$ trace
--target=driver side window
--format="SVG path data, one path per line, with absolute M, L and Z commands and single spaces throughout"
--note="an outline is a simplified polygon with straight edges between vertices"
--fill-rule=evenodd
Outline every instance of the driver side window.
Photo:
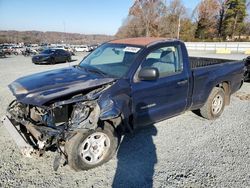
M 149 53 L 142 64 L 142 67 L 153 67 L 158 69 L 160 78 L 165 77 L 172 74 L 175 74 L 182 71 L 183 69 L 183 64 L 180 52 L 179 46 L 168 46 L 166 47 L 162 47 L 153 51 Z

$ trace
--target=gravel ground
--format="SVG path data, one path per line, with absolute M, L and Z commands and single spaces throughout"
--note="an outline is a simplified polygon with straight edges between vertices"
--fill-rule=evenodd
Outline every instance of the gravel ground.
M 21 155 L 7 132 L 0 122 L 0 187 L 112 187 L 209 187 L 250 187 L 250 83 L 245 83 L 239 92 L 233 95 L 230 106 L 226 107 L 224 112 L 220 118 L 214 121 L 208 121 L 190 112 L 184 114 L 156 124 L 139 131 L 135 135 L 124 136 L 121 145 L 117 154 L 112 160 L 100 167 L 87 171 L 75 172 L 67 166 L 61 167 L 57 172 L 53 172 L 52 165 L 55 153 L 49 152 L 43 157 L 26 158 Z M 29 57 L 15 56 L 4 59 L 0 59 L 0 116 L 4 115 L 7 105 L 13 98 L 6 86 L 11 82 L 21 76 L 46 70 L 69 66 L 68 64 L 46 65 L 33 65 Z M 72 64 L 78 63 L 82 59 L 83 55 L 78 55 Z

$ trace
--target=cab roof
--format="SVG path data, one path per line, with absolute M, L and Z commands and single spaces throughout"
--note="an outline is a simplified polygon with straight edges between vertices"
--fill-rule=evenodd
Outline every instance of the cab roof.
M 108 43 L 117 44 L 127 44 L 132 45 L 147 46 L 154 43 L 166 41 L 172 40 L 171 39 L 156 37 L 139 37 L 137 38 L 129 38 L 113 40 Z

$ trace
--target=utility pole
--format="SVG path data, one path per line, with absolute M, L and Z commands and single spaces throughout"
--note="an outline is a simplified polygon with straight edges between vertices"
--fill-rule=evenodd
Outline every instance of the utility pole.
M 179 14 L 178 21 L 177 34 L 177 39 L 179 39 L 180 33 L 180 23 L 181 19 Z

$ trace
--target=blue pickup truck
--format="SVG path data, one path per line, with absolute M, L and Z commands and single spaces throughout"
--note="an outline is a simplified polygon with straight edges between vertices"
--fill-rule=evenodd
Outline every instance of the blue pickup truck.
M 222 114 L 224 107 L 230 103 L 230 96 L 240 88 L 243 82 L 244 62 L 218 59 L 189 57 L 184 43 L 178 40 L 173 40 L 162 38 L 130 38 L 110 41 L 102 45 L 88 55 L 76 66 L 39 73 L 17 79 L 9 87 L 16 99 L 10 103 L 3 121 L 5 126 L 21 150 L 23 154 L 29 155 L 35 152 L 41 155 L 46 151 L 57 148 L 59 155 L 55 158 L 54 168 L 57 169 L 61 161 L 68 163 L 74 170 L 86 170 L 100 165 L 108 161 L 116 152 L 122 135 L 143 127 L 183 113 L 188 110 L 197 111 L 205 118 L 211 120 L 217 118 Z

